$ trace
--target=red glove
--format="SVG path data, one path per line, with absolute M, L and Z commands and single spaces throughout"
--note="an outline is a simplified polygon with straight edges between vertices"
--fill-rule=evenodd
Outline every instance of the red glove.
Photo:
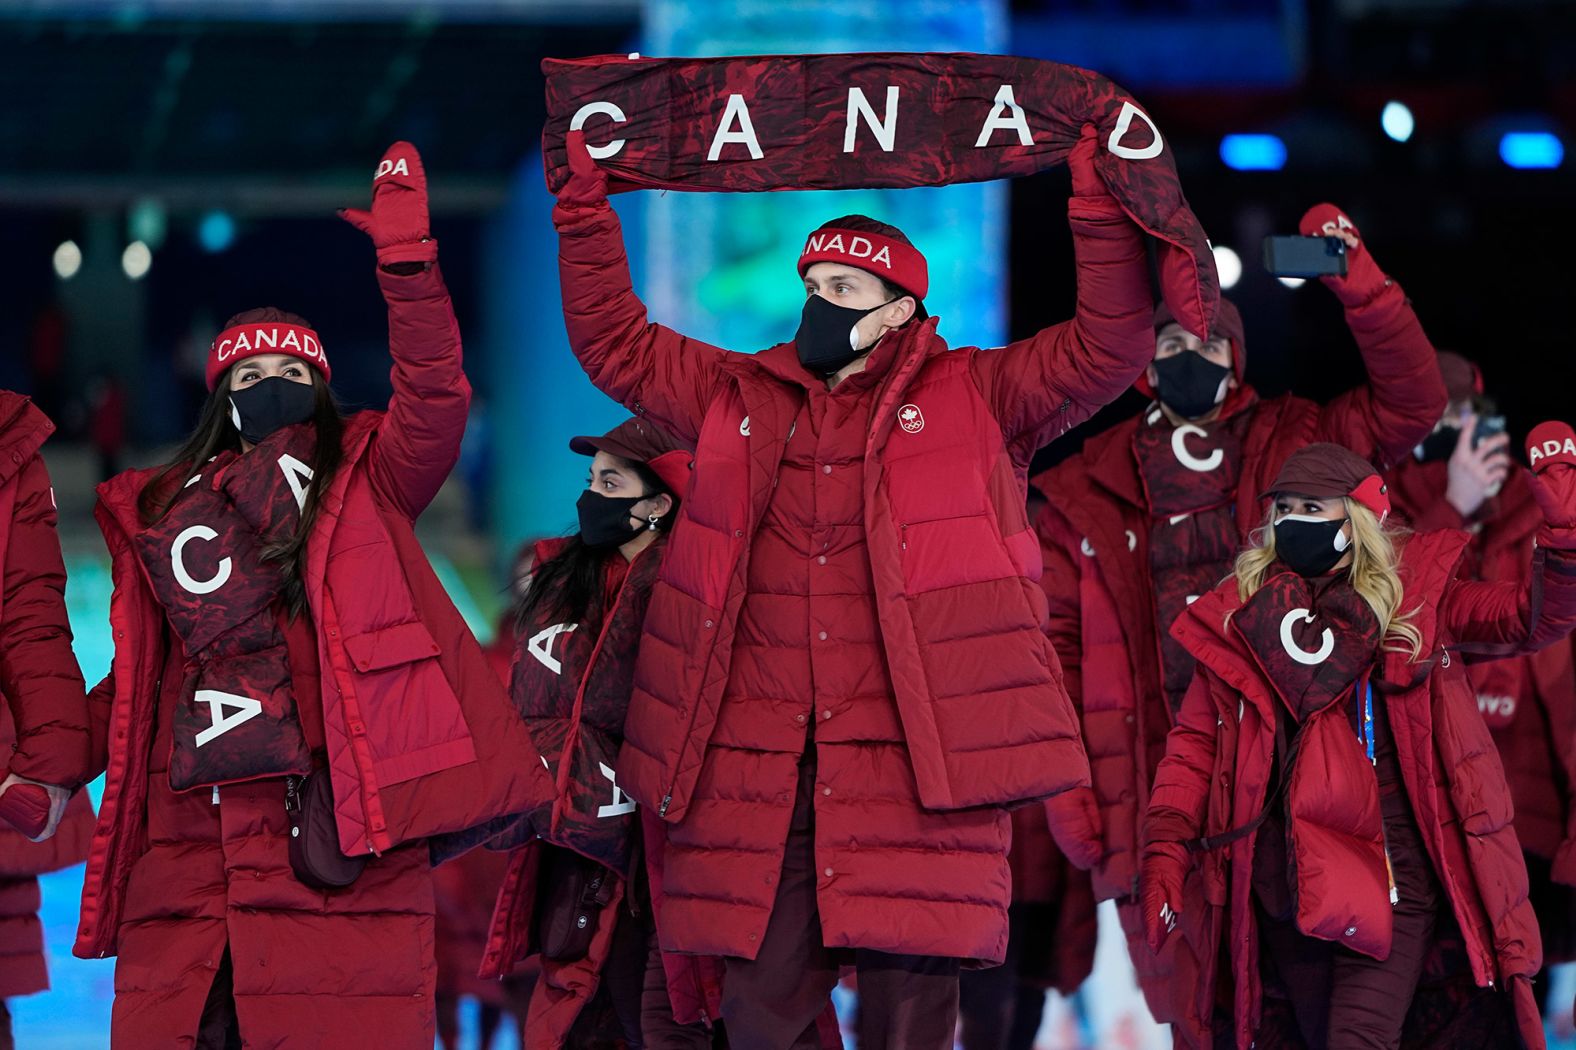
M 1321 279 L 1348 308 L 1366 305 L 1393 283 L 1375 263 L 1362 241 L 1360 231 L 1344 212 L 1331 203 L 1321 203 L 1309 209 L 1300 221 L 1299 231 L 1303 236 L 1340 237 L 1347 245 L 1348 270 L 1344 277 L 1325 277 Z
M 1576 432 L 1565 422 L 1550 421 L 1535 427 L 1527 438 L 1528 463 L 1533 473 L 1529 479 L 1534 497 L 1547 522 L 1537 538 L 1538 546 L 1567 550 L 1576 550 Z
M 10 785 L 0 796 L 0 818 L 8 822 L 29 839 L 36 839 L 43 834 L 48 825 L 51 811 L 51 800 L 47 791 L 42 787 L 32 783 L 18 782 Z
M 1071 174 L 1073 195 L 1079 197 L 1109 196 L 1109 189 L 1096 171 L 1095 162 L 1099 146 L 1097 128 L 1092 124 L 1084 124 L 1080 136 L 1067 157 L 1067 164 Z
M 557 193 L 558 204 L 563 207 L 576 208 L 590 208 L 602 205 L 607 201 L 608 177 L 588 152 L 583 131 L 569 131 L 566 137 L 566 147 L 570 172 L 570 177 Z
M 1147 943 L 1152 953 L 1158 955 L 1176 924 L 1182 900 L 1185 869 L 1173 850 L 1162 844 L 1153 844 L 1144 850 L 1141 862 L 1139 895 L 1141 912 Z
M 426 179 L 419 154 L 411 143 L 400 141 L 386 151 L 374 176 L 371 211 L 340 209 L 338 215 L 372 238 L 380 266 L 413 262 L 431 263 L 437 259 L 437 242 L 429 235 L 429 217 Z
M 1044 803 L 1049 827 L 1059 848 L 1079 870 L 1090 870 L 1104 858 L 1104 847 L 1101 821 L 1097 801 L 1092 789 L 1087 786 L 1081 786 L 1051 797 Z

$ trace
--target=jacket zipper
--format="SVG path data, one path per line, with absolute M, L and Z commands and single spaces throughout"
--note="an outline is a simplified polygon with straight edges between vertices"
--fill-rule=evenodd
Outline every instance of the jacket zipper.
M 900 549 L 906 551 L 907 547 L 906 536 L 906 530 L 909 526 L 905 523 L 900 523 Z

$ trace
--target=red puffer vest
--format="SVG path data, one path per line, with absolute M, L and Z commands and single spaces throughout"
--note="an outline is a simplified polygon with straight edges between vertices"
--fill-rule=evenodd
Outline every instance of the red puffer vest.
M 1455 578 L 1466 537 L 1458 532 L 1419 534 L 1406 543 L 1401 557 L 1402 609 L 1417 609 L 1411 622 L 1421 631 L 1424 657 L 1413 663 L 1406 653 L 1384 652 L 1374 670 L 1391 691 L 1386 708 L 1409 801 L 1427 851 L 1463 934 L 1476 983 L 1510 987 L 1528 1046 L 1543 1047 L 1542 1026 L 1528 983 L 1541 964 L 1537 924 L 1527 900 L 1527 876 L 1511 823 L 1510 797 L 1497 752 L 1480 716 L 1458 649 L 1537 648 L 1562 637 L 1576 625 L 1576 565 L 1568 554 L 1539 552 L 1529 586 L 1470 583 Z M 1183 863 L 1182 840 L 1222 834 L 1252 821 L 1266 804 L 1274 748 L 1275 698 L 1247 647 L 1227 626 L 1226 617 L 1240 606 L 1234 579 L 1195 602 L 1173 627 L 1173 633 L 1199 661 L 1199 670 L 1168 743 L 1148 811 L 1151 845 Z M 1292 793 L 1287 808 L 1318 833 L 1294 840 L 1294 871 L 1339 871 L 1338 888 L 1300 900 L 1299 924 L 1375 954 L 1388 951 L 1388 887 L 1376 820 L 1353 820 L 1351 813 L 1331 814 L 1321 796 Z M 1210 942 L 1197 946 L 1204 965 L 1177 1034 L 1191 1045 L 1209 1045 L 1221 937 L 1229 938 L 1237 1045 L 1246 1050 L 1260 1019 L 1258 945 L 1251 884 L 1256 833 L 1198 858 L 1203 896 L 1183 901 Z M 1317 735 L 1300 743 L 1298 769 L 1315 770 L 1334 796 L 1358 793 L 1374 779 L 1362 750 Z
M 947 353 L 930 320 L 905 337 L 906 348 L 883 386 L 866 450 L 865 525 L 888 664 L 921 800 L 929 809 L 950 809 L 1043 797 L 1086 782 L 1085 764 L 1060 678 L 1058 658 L 1043 635 L 1044 597 L 1036 586 L 1038 551 L 1023 508 L 1020 471 L 969 372 L 969 352 Z M 734 624 L 744 595 L 743 570 L 755 526 L 763 514 L 798 405 L 792 390 L 742 354 L 723 364 L 727 379 L 701 429 L 692 488 L 653 596 L 620 767 L 628 791 L 674 823 L 683 818 L 716 718 L 728 668 Z M 922 383 L 926 424 L 916 433 L 896 429 L 899 410 Z M 991 718 L 981 717 L 980 704 L 992 705 Z
M 324 726 L 341 848 L 349 854 L 386 851 L 401 843 L 472 827 L 504 814 L 524 811 L 551 795 L 552 788 L 527 731 L 485 656 L 440 584 L 415 537 L 413 521 L 440 488 L 458 454 L 469 402 L 457 328 L 437 266 L 415 275 L 377 274 L 388 304 L 394 393 L 387 413 L 363 412 L 346 422 L 343 465 L 325 493 L 308 543 L 307 598 L 318 639 Z M 107 772 L 102 809 L 89 856 L 76 954 L 86 957 L 113 954 L 126 882 L 145 837 L 147 764 L 163 657 L 163 613 L 153 596 L 131 540 L 141 528 L 136 499 L 153 471 L 131 471 L 101 485 L 96 515 L 111 552 L 114 588 L 110 613 L 116 647 L 110 675 L 90 695 L 95 766 Z

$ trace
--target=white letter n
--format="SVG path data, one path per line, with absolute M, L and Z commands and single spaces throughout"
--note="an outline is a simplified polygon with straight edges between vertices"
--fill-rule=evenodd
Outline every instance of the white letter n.
M 888 86 L 886 90 L 885 117 L 878 121 L 874 112 L 861 88 L 853 87 L 849 92 L 843 153 L 850 153 L 854 151 L 858 119 L 862 117 L 870 127 L 883 152 L 892 152 L 894 148 L 899 94 L 899 86 Z

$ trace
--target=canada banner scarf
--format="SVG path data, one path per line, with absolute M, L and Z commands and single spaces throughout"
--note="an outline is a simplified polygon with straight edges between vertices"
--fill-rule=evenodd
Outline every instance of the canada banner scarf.
M 1050 61 L 963 53 L 864 53 L 679 59 L 609 56 L 545 61 L 547 111 L 542 147 L 548 187 L 556 193 L 569 178 L 565 137 L 570 130 L 584 130 L 590 154 L 608 172 L 610 192 L 644 188 L 727 192 L 930 186 L 1028 175 L 1063 163 L 1087 123 L 1098 132 L 1097 172 L 1126 213 L 1158 242 L 1158 271 L 1164 300 L 1185 327 L 1203 337 L 1213 325 L 1220 290 L 1206 233 L 1183 197 L 1171 152 L 1156 125 L 1123 88 L 1094 72 Z

